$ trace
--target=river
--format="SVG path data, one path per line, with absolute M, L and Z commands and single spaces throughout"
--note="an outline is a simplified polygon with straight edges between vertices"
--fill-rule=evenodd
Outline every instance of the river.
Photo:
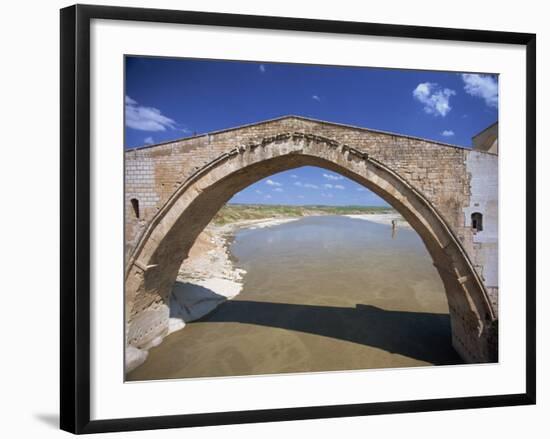
M 360 369 L 455 364 L 462 362 L 451 346 L 451 333 L 447 302 L 442 283 L 420 238 L 412 229 L 400 225 L 393 234 L 391 226 L 343 216 L 309 217 L 267 228 L 239 230 L 235 236 L 230 248 L 237 266 L 246 270 L 242 292 L 235 299 L 225 302 L 205 317 L 168 336 L 159 346 L 151 349 L 147 361 L 127 376 L 129 380 L 232 376 L 284 373 L 313 372 Z

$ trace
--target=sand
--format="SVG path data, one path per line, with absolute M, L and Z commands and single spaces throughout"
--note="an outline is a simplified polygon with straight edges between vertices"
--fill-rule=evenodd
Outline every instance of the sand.
M 256 229 L 275 226 L 297 220 L 301 217 L 283 217 L 254 220 L 244 220 L 220 226 L 211 224 L 200 234 L 190 252 L 188 257 L 181 266 L 170 300 L 170 322 L 169 333 L 185 328 L 185 323 L 199 319 L 213 310 L 220 304 L 237 296 L 242 291 L 242 281 L 245 271 L 234 267 L 228 248 L 229 242 L 237 231 L 244 228 Z M 348 217 L 391 225 L 394 220 L 398 227 L 411 227 L 399 214 L 368 214 L 344 215 Z
M 254 229 L 270 227 L 298 220 L 302 217 L 278 217 L 255 220 L 244 220 L 219 226 L 211 224 L 199 235 L 187 258 L 181 266 L 171 294 L 169 303 L 170 315 L 167 335 L 185 328 L 187 323 L 197 320 L 213 311 L 222 303 L 236 297 L 242 290 L 242 282 L 245 271 L 234 266 L 228 247 L 233 237 L 238 230 L 246 228 Z M 344 215 L 353 218 L 385 224 L 391 224 L 392 220 L 396 220 L 399 227 L 410 227 L 399 214 L 363 214 L 359 215 Z M 147 357 L 149 350 L 132 348 L 128 350 L 126 367 L 127 373 L 143 363 Z M 163 340 L 159 339 L 157 344 Z
M 356 219 L 365 220 L 381 224 L 391 225 L 394 220 L 396 221 L 396 226 L 405 228 L 412 229 L 409 223 L 405 221 L 401 215 L 397 213 L 387 213 L 385 214 L 355 214 L 345 215 L 345 216 Z
M 270 218 L 258 220 L 245 220 L 221 226 L 210 225 L 201 233 L 181 267 L 170 298 L 170 307 L 169 334 L 184 328 L 186 323 L 197 320 L 209 313 L 222 303 L 237 296 L 242 291 L 242 281 L 245 271 L 233 266 L 228 248 L 229 242 L 238 229 L 249 228 L 253 229 L 269 227 L 297 220 L 298 218 Z

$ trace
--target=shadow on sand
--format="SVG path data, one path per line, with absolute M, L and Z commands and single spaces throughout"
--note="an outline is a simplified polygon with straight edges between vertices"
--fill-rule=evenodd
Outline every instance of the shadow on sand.
M 448 314 L 442 314 L 419 312 L 389 311 L 374 306 L 358 304 L 354 308 L 250 301 L 236 299 L 220 304 L 215 310 L 197 321 L 202 322 L 232 322 L 273 327 L 323 336 L 374 347 L 436 365 L 462 364 L 463 362 L 451 346 L 450 318 Z

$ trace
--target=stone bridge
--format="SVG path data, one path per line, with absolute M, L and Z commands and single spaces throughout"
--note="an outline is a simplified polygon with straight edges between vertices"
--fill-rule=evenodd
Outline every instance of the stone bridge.
M 306 165 L 322 167 L 345 176 L 375 192 L 401 213 L 421 237 L 442 280 L 449 304 L 453 346 L 466 362 L 494 362 L 497 357 L 497 231 L 498 157 L 493 154 L 467 149 L 423 139 L 292 116 L 280 118 L 167 143 L 128 150 L 125 154 L 125 235 L 126 240 L 125 303 L 127 345 L 146 349 L 162 340 L 168 329 L 169 297 L 179 269 L 196 238 L 217 212 L 234 194 L 253 183 L 274 173 Z

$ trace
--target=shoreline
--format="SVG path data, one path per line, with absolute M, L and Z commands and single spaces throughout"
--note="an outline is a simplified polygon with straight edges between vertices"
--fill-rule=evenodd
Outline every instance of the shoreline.
M 271 227 L 292 222 L 310 216 L 328 216 L 323 214 L 312 214 L 302 216 L 272 217 L 260 219 L 240 220 L 222 225 L 210 224 L 200 234 L 179 270 L 176 282 L 169 297 L 169 318 L 168 331 L 155 346 L 162 342 L 165 337 L 177 331 L 184 329 L 186 324 L 200 319 L 216 309 L 221 304 L 236 297 L 242 290 L 245 270 L 236 267 L 236 261 L 229 249 L 237 231 L 244 229 L 254 229 Z M 398 213 L 353 214 L 337 215 L 355 219 L 371 221 L 380 224 L 391 225 L 393 220 L 397 221 L 398 227 L 406 227 L 411 228 Z M 130 372 L 144 363 L 148 355 L 148 349 L 139 349 L 129 346 L 127 350 L 127 359 L 126 372 Z
M 220 304 L 237 296 L 242 290 L 242 281 L 246 271 L 236 267 L 236 262 L 229 249 L 236 233 L 243 229 L 254 229 L 270 227 L 298 220 L 300 218 L 270 218 L 255 220 L 243 220 L 221 225 L 208 225 L 203 232 L 199 235 L 188 256 L 180 268 L 176 282 L 170 297 L 170 318 L 168 335 L 185 327 L 185 324 L 199 319 L 215 309 Z
M 388 225 L 392 225 L 392 221 L 395 221 L 397 227 L 405 228 L 413 230 L 412 226 L 398 213 L 385 213 L 383 214 L 354 214 L 342 215 L 350 218 L 369 221 L 380 224 Z

